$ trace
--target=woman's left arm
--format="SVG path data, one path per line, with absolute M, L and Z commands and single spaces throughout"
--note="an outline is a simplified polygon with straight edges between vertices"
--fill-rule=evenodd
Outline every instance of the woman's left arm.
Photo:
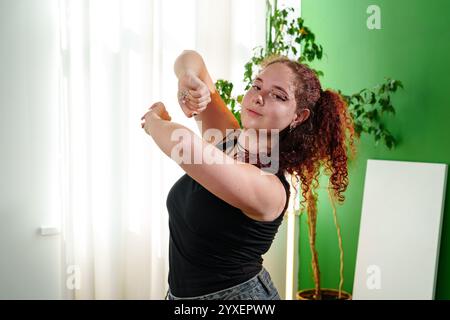
M 148 122 L 148 129 L 145 130 L 152 138 L 161 150 L 169 157 L 181 164 L 177 160 L 177 158 L 184 156 L 185 158 L 189 148 L 196 136 L 194 132 L 188 128 L 182 125 L 177 123 L 155 118 L 150 118 Z
M 247 215 L 254 219 L 262 221 L 271 221 L 279 215 L 286 201 L 285 188 L 275 175 L 265 173 L 254 165 L 238 161 L 228 156 L 218 148 L 197 136 L 193 131 L 179 124 L 170 122 L 170 117 L 162 103 L 156 103 L 142 118 L 146 121 L 141 125 L 164 153 L 178 163 L 187 174 L 212 193 L 229 204 L 240 209 Z M 220 135 L 220 130 L 216 133 Z
M 220 151 L 211 144 L 198 137 L 192 130 L 180 124 L 169 121 L 172 120 L 163 103 L 157 102 L 150 107 L 150 110 L 140 119 L 145 121 L 141 125 L 149 136 L 150 135 L 158 146 L 166 155 L 174 160 L 181 165 L 180 159 L 185 164 L 194 164 L 208 161 L 204 159 L 205 155 L 200 155 L 205 152 L 205 148 L 209 148 L 211 152 L 216 153 Z M 222 132 L 217 129 L 210 129 L 210 132 L 205 136 L 211 136 L 214 144 L 224 139 Z

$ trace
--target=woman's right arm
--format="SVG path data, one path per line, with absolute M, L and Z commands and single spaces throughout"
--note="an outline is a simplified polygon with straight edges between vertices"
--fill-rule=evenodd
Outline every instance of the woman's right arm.
M 205 109 L 197 115 L 196 114 L 195 119 L 203 137 L 206 130 L 213 128 L 220 130 L 224 138 L 226 134 L 226 129 L 240 129 L 239 123 L 222 99 L 216 89 L 213 81 L 200 54 L 195 51 L 189 50 L 184 50 L 176 60 L 174 66 L 175 73 L 179 80 L 180 80 L 184 77 L 191 75 L 198 77 L 207 87 L 209 91 L 211 100 Z

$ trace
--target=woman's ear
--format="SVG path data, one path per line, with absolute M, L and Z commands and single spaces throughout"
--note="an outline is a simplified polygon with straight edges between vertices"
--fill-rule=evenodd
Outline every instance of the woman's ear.
M 310 110 L 306 108 L 305 108 L 296 113 L 293 120 L 292 125 L 295 126 L 300 125 L 300 124 L 308 119 L 310 115 Z

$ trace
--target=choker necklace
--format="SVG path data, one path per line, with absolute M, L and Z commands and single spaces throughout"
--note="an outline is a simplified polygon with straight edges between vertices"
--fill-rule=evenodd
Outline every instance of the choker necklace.
M 258 155 L 258 154 L 259 153 L 253 154 L 255 153 L 250 153 L 250 151 L 249 151 L 243 146 L 239 143 L 239 138 L 236 138 L 236 141 L 237 153 L 244 152 L 244 154 L 247 153 L 250 155 L 256 155 L 254 156 Z M 266 155 L 270 155 L 270 153 L 266 153 Z M 262 155 L 260 154 L 259 154 L 260 157 Z
M 240 159 L 245 162 L 246 155 L 249 154 L 248 150 L 245 149 L 239 142 L 239 138 L 237 137 L 235 141 L 236 143 L 236 150 L 235 157 L 239 159 Z
M 248 150 L 243 147 L 239 142 L 239 138 L 236 139 L 237 147 L 238 151 L 240 148 L 240 151 L 243 151 L 248 152 Z
M 242 154 L 250 156 L 257 156 L 258 158 L 262 155 L 257 153 L 256 154 L 252 153 L 243 146 L 240 144 L 239 140 L 240 134 L 243 132 L 240 132 L 238 136 L 234 138 L 236 146 L 236 156 L 238 156 L 241 154 Z M 270 156 L 271 152 L 265 154 L 266 156 Z
M 236 139 L 237 155 L 242 154 L 250 156 L 256 156 L 259 154 L 255 153 L 257 154 L 252 153 L 243 146 L 240 144 L 239 139 L 240 134 Z

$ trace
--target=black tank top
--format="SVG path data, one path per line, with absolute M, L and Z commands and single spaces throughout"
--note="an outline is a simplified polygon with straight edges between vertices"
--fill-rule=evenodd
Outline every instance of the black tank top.
M 169 274 L 168 279 L 171 292 L 176 297 L 190 297 L 203 295 L 225 289 L 246 281 L 259 273 L 262 267 L 262 255 L 267 252 L 271 245 L 281 223 L 288 204 L 290 195 L 289 184 L 283 174 L 279 173 L 277 175 L 285 187 L 287 196 L 287 200 L 284 209 L 274 221 L 268 222 L 257 221 L 247 216 L 239 209 L 218 198 L 189 176 L 185 174 L 173 185 L 168 194 L 166 203 L 169 215 L 170 238 L 169 243 Z M 222 150 L 223 141 L 216 146 Z

